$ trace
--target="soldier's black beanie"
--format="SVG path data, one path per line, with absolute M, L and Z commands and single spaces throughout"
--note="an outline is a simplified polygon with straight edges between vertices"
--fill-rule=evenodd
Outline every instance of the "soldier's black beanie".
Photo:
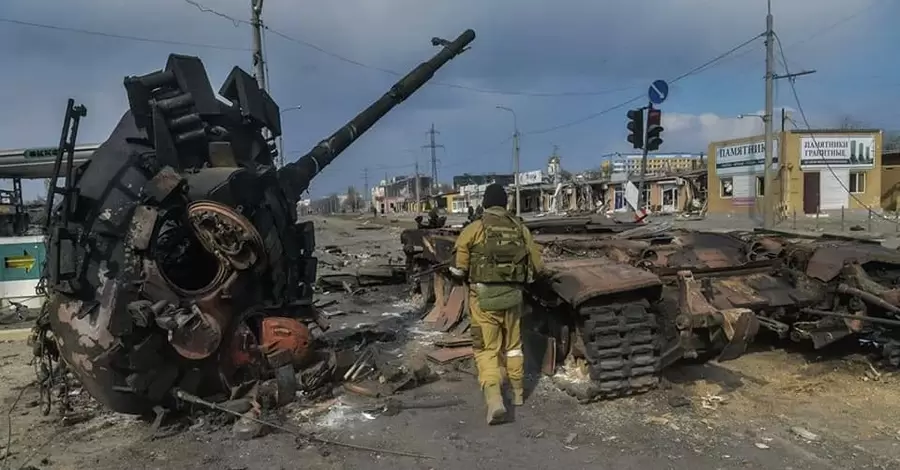
M 508 201 L 507 193 L 502 185 L 494 183 L 486 187 L 483 197 L 483 207 L 487 208 L 494 207 L 499 207 L 506 208 Z

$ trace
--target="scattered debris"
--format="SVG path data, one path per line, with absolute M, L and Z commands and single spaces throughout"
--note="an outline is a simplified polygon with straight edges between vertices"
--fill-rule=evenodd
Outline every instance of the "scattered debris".
M 716 395 L 711 395 L 709 394 L 701 397 L 701 407 L 705 409 L 714 410 L 718 409 L 719 405 L 720 405 L 726 402 L 726 398 Z
M 670 406 L 674 408 L 689 406 L 691 402 L 689 398 L 682 394 L 669 394 L 667 401 Z
M 471 337 L 457 337 L 452 335 L 435 341 L 435 346 L 446 348 L 454 348 L 468 346 L 472 346 L 472 341 Z
M 234 415 L 240 419 L 255 423 L 261 426 L 265 426 L 286 432 L 306 441 L 317 442 L 324 444 L 344 447 L 357 450 L 425 459 L 433 459 L 434 457 L 422 454 L 418 454 L 409 452 L 372 447 L 326 439 L 278 424 L 263 420 L 249 414 L 240 414 L 228 409 L 207 401 L 183 391 L 176 389 L 175 394 L 179 399 L 215 410 Z
M 808 441 L 816 441 L 820 440 L 819 435 L 811 432 L 804 428 L 798 426 L 790 427 L 791 432 L 801 438 Z
M 444 365 L 454 361 L 474 356 L 474 352 L 471 346 L 467 346 L 465 347 L 447 347 L 436 350 L 427 354 L 428 359 L 438 364 Z

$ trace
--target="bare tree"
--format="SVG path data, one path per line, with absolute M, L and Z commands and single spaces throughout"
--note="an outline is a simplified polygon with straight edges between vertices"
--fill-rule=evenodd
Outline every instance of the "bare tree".
M 862 129 L 865 127 L 862 122 L 848 115 L 846 115 L 840 119 L 839 129 L 846 130 L 857 130 Z
M 883 147 L 884 151 L 900 151 L 900 131 L 885 131 L 883 138 Z
M 327 213 L 331 214 L 336 213 L 341 211 L 339 205 L 340 199 L 337 194 L 332 194 L 325 200 L 327 201 L 326 206 Z
M 349 186 L 346 193 L 346 199 L 344 202 L 344 210 L 353 212 L 359 210 L 361 207 L 361 198 L 358 192 L 354 186 Z

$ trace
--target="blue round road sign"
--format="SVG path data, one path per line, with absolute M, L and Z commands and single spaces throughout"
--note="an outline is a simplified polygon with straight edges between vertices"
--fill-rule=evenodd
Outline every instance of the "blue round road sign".
M 667 83 L 663 80 L 656 80 L 650 85 L 648 92 L 649 99 L 651 103 L 656 104 L 660 104 L 665 101 L 667 97 L 669 92 L 669 88 Z

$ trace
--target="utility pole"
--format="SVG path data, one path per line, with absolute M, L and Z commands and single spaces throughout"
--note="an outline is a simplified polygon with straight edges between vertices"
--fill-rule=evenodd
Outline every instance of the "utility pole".
M 765 99 L 764 123 L 765 129 L 765 155 L 763 208 L 764 214 L 764 228 L 772 228 L 775 224 L 776 205 L 774 204 L 773 171 L 773 126 L 774 102 L 774 42 L 773 17 L 771 11 L 771 0 L 768 0 L 765 40 L 766 50 Z
M 422 148 L 430 148 L 431 154 L 431 187 L 430 194 L 434 194 L 434 189 L 437 188 L 438 182 L 436 148 L 442 148 L 445 146 L 436 144 L 435 136 L 441 132 L 436 131 L 433 122 L 428 133 L 430 136 L 430 143 Z
M 766 35 L 766 45 L 765 110 L 763 118 L 765 126 L 765 162 L 763 207 L 764 213 L 764 228 L 772 228 L 775 224 L 776 215 L 780 202 L 774 199 L 774 187 L 775 173 L 779 170 L 773 169 L 774 151 L 774 132 L 773 128 L 774 106 L 774 80 L 785 79 L 793 80 L 797 77 L 815 73 L 815 70 L 808 70 L 790 74 L 786 69 L 785 75 L 777 75 L 774 70 L 775 65 L 774 52 L 776 36 L 773 27 L 773 17 L 771 11 L 771 0 L 767 0 Z M 782 108 L 782 131 L 784 131 L 784 121 L 786 116 Z M 779 160 L 779 166 L 784 163 Z M 781 195 L 782 200 L 785 195 Z
M 251 9 L 252 45 L 254 75 L 261 90 L 268 91 L 267 81 L 265 71 L 265 62 L 262 41 L 262 27 L 261 14 L 264 0 L 251 0 Z M 277 153 L 275 163 L 277 167 L 283 166 L 284 159 L 283 152 L 283 141 L 279 140 L 275 148 Z M 264 128 L 263 136 L 268 143 L 272 138 L 272 135 Z
M 419 167 L 418 158 L 415 163 L 415 188 L 416 208 L 416 212 L 419 212 L 420 198 L 420 184 Z
M 496 108 L 510 112 L 513 116 L 514 125 L 513 144 L 513 155 L 515 202 L 516 216 L 521 216 L 520 178 L 520 151 L 519 138 L 520 134 L 518 129 L 516 112 L 512 109 L 504 106 L 496 106 Z
M 267 91 L 267 85 L 265 73 L 265 63 L 262 45 L 262 23 L 260 18 L 263 5 L 263 0 L 251 0 L 251 23 L 253 34 L 253 42 L 252 47 L 254 74 L 260 88 Z
M 515 189 L 515 203 L 516 215 L 517 217 L 521 215 L 520 180 L 520 157 L 519 134 L 518 128 L 516 128 L 513 135 L 514 155 L 514 167 Z
M 369 187 L 369 170 L 366 166 L 363 171 L 364 185 L 364 190 L 363 201 L 371 201 L 371 193 Z M 367 211 L 370 208 L 366 208 Z

